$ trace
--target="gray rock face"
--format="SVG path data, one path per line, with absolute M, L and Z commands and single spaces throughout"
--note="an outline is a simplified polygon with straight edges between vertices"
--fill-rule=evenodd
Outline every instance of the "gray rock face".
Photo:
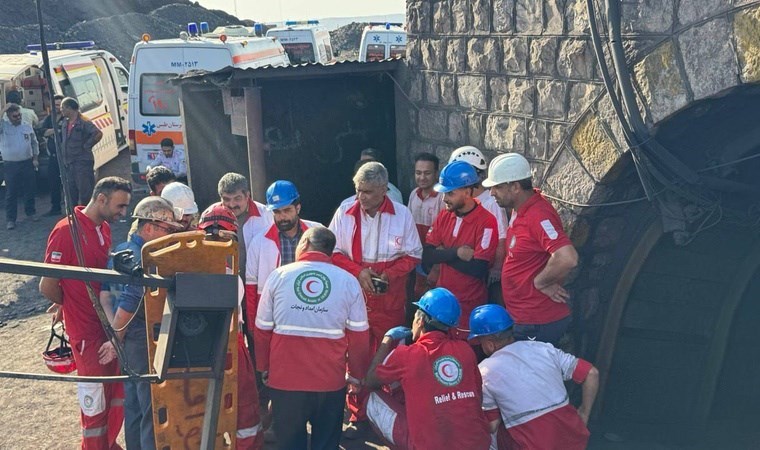
M 530 51 L 530 73 L 536 75 L 541 75 L 552 76 L 556 75 L 556 62 L 558 38 L 537 38 L 531 40 Z
M 440 78 L 440 99 L 442 104 L 449 106 L 455 106 L 457 101 L 456 91 L 455 86 L 455 79 L 454 75 L 448 74 L 441 74 L 439 78 Z
M 568 120 L 574 121 L 580 117 L 583 113 L 593 102 L 603 89 L 601 85 L 590 83 L 571 83 L 570 88 L 568 116 Z
M 561 198 L 571 201 L 582 202 L 586 200 L 589 194 L 593 189 L 594 183 L 593 179 L 586 175 L 580 163 L 574 158 L 569 150 L 565 147 L 556 159 L 552 168 L 546 180 L 546 184 Z
M 503 69 L 505 73 L 512 75 L 527 75 L 527 68 L 528 50 L 527 39 L 519 37 L 515 37 L 513 38 L 506 38 L 502 40 L 503 52 Z
M 486 95 L 486 80 L 484 76 L 470 75 L 459 75 L 458 80 L 457 92 L 460 106 L 466 108 L 484 110 L 487 108 Z
M 504 152 L 513 152 L 524 153 L 525 149 L 526 133 L 525 119 L 511 117 L 493 114 L 487 117 L 486 125 L 485 146 L 488 149 Z
M 516 0 L 515 8 L 516 14 L 516 24 L 515 28 L 518 33 L 531 34 L 540 34 L 543 29 L 543 2 L 540 0 Z
M 419 111 L 419 122 L 418 126 L 420 135 L 424 138 L 436 140 L 441 140 L 447 136 L 447 115 L 445 111 L 424 108 Z
M 461 38 L 448 38 L 446 45 L 446 70 L 452 72 L 465 72 L 465 59 L 466 55 L 465 48 L 465 40 Z
M 685 69 L 695 100 L 716 94 L 721 91 L 737 84 L 739 70 L 733 51 L 730 33 L 730 26 L 727 19 L 716 19 L 686 31 L 679 37 L 678 41 L 682 55 Z
M 473 38 L 468 41 L 467 54 L 468 69 L 472 72 L 478 72 L 482 73 L 491 72 L 498 72 L 499 68 L 499 59 L 500 51 L 498 47 L 498 40 L 491 38 Z
M 538 115 L 549 118 L 560 119 L 564 118 L 565 112 L 565 96 L 567 88 L 565 83 L 560 81 L 546 80 L 537 80 L 536 86 L 538 109 L 537 108 Z
M 439 95 L 439 81 L 438 74 L 434 72 L 425 72 L 423 78 L 424 78 L 425 94 L 426 102 L 429 104 L 435 104 L 439 103 L 440 96 Z
M 443 42 L 439 39 L 420 39 L 423 67 L 434 70 L 443 70 Z
M 651 116 L 650 121 L 656 122 L 684 106 L 688 100 L 688 93 L 677 64 L 673 43 L 667 42 L 656 49 L 634 67 L 635 78 Z
M 494 111 L 508 111 L 508 100 L 509 96 L 508 91 L 508 82 L 506 77 L 494 77 L 489 80 L 489 110 Z
M 433 3 L 432 7 L 433 19 L 433 30 L 435 33 L 444 34 L 452 32 L 450 2 L 446 1 L 438 1 Z
M 466 140 L 466 129 L 467 125 L 465 115 L 459 112 L 453 112 L 449 114 L 448 121 L 448 139 L 452 144 L 460 146 L 465 144 Z
M 662 33 L 670 30 L 673 25 L 673 19 L 672 21 L 675 0 L 639 0 L 631 2 L 621 2 L 622 27 L 624 32 L 639 32 Z
M 472 13 L 472 26 L 474 34 L 489 34 L 491 27 L 490 13 L 491 9 L 490 0 L 470 0 L 470 4 Z
M 465 33 L 469 31 L 469 25 L 468 21 L 469 15 L 469 9 L 467 0 L 451 0 L 452 23 L 454 31 L 458 33 Z
M 511 78 L 508 83 L 508 90 L 509 94 L 508 103 L 508 110 L 513 113 L 517 113 L 529 115 L 533 114 L 534 104 L 534 93 L 535 89 L 533 80 L 517 78 Z
M 529 120 L 527 128 L 528 138 L 528 144 L 525 152 L 525 156 L 530 159 L 547 160 L 547 122 L 539 120 Z
M 590 41 L 578 39 L 563 39 L 560 44 L 558 60 L 557 66 L 559 74 L 564 77 L 576 79 L 591 79 L 593 75 L 593 70 L 596 60 Z
M 564 19 L 563 12 L 564 0 L 544 0 L 544 14 L 546 19 L 546 23 L 544 31 L 545 34 L 562 34 L 564 27 Z
M 568 34 L 574 35 L 589 34 L 590 32 L 587 6 L 586 5 L 586 0 L 567 0 L 565 7 L 565 14 L 567 22 L 567 28 Z
M 689 1 L 681 1 L 678 5 L 678 20 L 680 25 L 688 25 L 700 20 L 714 15 L 722 10 L 728 9 L 731 5 L 731 0 L 693 0 Z
M 493 29 L 498 33 L 509 33 L 513 31 L 514 2 L 513 0 L 493 0 Z
M 483 115 L 479 114 L 471 114 L 467 116 L 468 134 L 468 144 L 481 148 L 482 148 L 483 144 L 484 132 L 484 120 Z

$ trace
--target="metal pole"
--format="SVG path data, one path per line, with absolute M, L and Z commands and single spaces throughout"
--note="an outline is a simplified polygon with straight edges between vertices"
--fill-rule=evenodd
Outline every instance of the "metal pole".
M 40 276 L 62 279 L 74 279 L 84 281 L 109 282 L 114 283 L 140 285 L 153 288 L 172 288 L 175 282 L 173 278 L 166 278 L 154 275 L 146 275 L 142 277 L 136 277 L 120 273 L 112 270 L 43 263 L 9 259 L 0 257 L 0 272 L 14 273 L 23 275 Z
M 215 445 L 218 423 L 223 391 L 224 371 L 228 343 L 229 333 L 224 333 L 222 337 L 217 344 L 216 351 L 217 357 L 213 369 L 213 377 L 209 379 L 206 397 L 206 404 L 203 423 L 200 450 L 213 450 Z M 229 329 L 230 323 L 233 316 L 232 312 L 228 312 L 224 322 L 225 330 Z
M 250 177 L 251 193 L 253 198 L 259 201 L 264 201 L 267 186 L 266 167 L 266 158 L 264 148 L 261 95 L 261 88 L 257 87 L 244 88 L 244 95 L 246 119 L 246 130 L 248 146 L 248 161 Z

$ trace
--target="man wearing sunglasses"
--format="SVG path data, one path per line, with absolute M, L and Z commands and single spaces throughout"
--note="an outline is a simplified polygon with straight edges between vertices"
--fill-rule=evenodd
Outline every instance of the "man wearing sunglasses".
M 118 337 L 123 343 L 125 352 L 130 368 L 140 374 L 148 373 L 149 367 L 144 306 L 141 302 L 145 291 L 141 285 L 109 285 L 104 284 L 101 288 L 101 302 Z M 180 230 L 182 225 L 174 221 L 174 212 L 172 204 L 161 197 L 149 196 L 139 202 L 136 206 L 132 217 L 137 220 L 137 231 L 131 235 L 128 241 L 117 246 L 113 252 L 129 249 L 133 251 L 135 262 L 139 265 L 141 261 L 141 250 L 144 244 Z M 125 427 L 125 437 L 127 448 L 155 448 L 150 383 L 124 382 L 125 398 L 124 405 Z M 111 342 L 106 342 L 101 348 L 99 354 L 102 363 L 110 362 L 116 355 Z M 109 260 L 108 267 L 113 268 L 113 255 Z

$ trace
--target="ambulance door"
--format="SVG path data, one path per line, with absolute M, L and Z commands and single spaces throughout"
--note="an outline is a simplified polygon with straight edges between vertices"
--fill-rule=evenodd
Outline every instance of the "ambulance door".
M 120 100 L 121 94 L 120 82 L 111 71 L 107 62 L 103 55 L 92 55 L 92 60 L 95 67 L 100 78 L 102 88 L 105 95 L 106 105 L 106 111 L 109 112 L 111 120 L 113 123 L 117 146 L 120 148 L 126 143 L 125 133 L 126 127 L 126 117 L 123 113 Z
M 76 98 L 80 107 L 80 113 L 94 124 L 103 134 L 102 140 L 93 147 L 96 169 L 117 156 L 118 152 L 114 121 L 110 113 L 110 107 L 97 69 L 92 59 L 85 57 L 79 57 L 65 60 L 56 72 L 64 96 Z

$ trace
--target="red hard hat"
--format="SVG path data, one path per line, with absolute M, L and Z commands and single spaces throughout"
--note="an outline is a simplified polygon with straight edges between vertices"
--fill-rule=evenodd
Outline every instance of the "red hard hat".
M 214 227 L 233 232 L 237 232 L 238 227 L 236 217 L 232 211 L 224 206 L 220 201 L 209 206 L 201 215 L 198 227 L 201 230 L 206 230 Z
M 46 350 L 42 353 L 43 361 L 50 370 L 56 373 L 67 374 L 76 371 L 76 364 L 74 359 L 72 350 L 62 331 L 61 334 L 56 333 L 54 325 L 51 329 L 51 335 Z M 50 349 L 55 338 L 60 344 L 57 348 Z

